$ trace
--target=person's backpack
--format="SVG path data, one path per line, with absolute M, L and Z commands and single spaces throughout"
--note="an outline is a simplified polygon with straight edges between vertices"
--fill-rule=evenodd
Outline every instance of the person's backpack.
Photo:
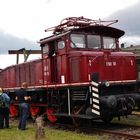
M 4 107 L 4 100 L 1 93 L 0 98 L 0 108 Z

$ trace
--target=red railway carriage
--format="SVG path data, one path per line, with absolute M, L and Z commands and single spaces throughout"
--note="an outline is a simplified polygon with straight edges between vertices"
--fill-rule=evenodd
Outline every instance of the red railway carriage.
M 133 53 L 127 52 L 121 52 L 119 48 L 119 38 L 124 35 L 124 31 L 111 27 L 110 25 L 117 21 L 99 21 L 88 19 L 81 17 L 78 18 L 74 17 L 63 19 L 60 25 L 46 30 L 47 31 L 54 31 L 51 36 L 44 38 L 39 41 L 42 52 L 42 58 L 37 60 L 12 66 L 5 69 L 0 72 L 0 86 L 6 90 L 12 98 L 11 107 L 11 115 L 17 115 L 17 110 L 16 106 L 18 105 L 14 99 L 14 90 L 20 87 L 21 83 L 26 81 L 29 84 L 28 91 L 32 98 L 30 107 L 31 115 L 34 116 L 40 113 L 47 115 L 48 119 L 54 123 L 60 116 L 71 117 L 75 125 L 77 125 L 79 119 L 82 118 L 91 119 L 100 118 L 106 121 L 111 121 L 112 117 L 128 116 L 135 109 L 140 106 L 140 98 L 138 84 L 136 75 L 135 57 Z

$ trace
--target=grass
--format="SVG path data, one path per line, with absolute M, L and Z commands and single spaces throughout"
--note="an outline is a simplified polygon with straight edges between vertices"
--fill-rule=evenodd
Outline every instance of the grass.
M 129 118 L 121 117 L 121 118 L 119 121 L 118 118 L 114 118 L 112 122 L 117 123 L 124 124 L 135 125 L 140 126 L 140 116 L 133 115 L 129 116 L 127 117 Z
M 62 129 L 56 129 L 49 127 L 45 127 L 45 138 L 42 140 L 108 140 L 108 137 L 106 136 L 100 136 L 93 134 L 94 135 L 89 135 L 87 134 L 70 131 L 60 130 Z M 27 126 L 28 130 L 22 131 L 17 129 L 17 124 L 19 123 L 15 120 L 13 121 L 11 121 L 11 128 L 9 129 L 0 129 L 0 140 L 35 140 L 35 128 L 33 124 L 31 122 L 27 123 Z M 128 124 L 139 125 L 140 127 L 140 122 L 139 117 L 135 116 L 131 116 L 127 118 L 129 119 L 123 118 L 121 116 L 121 120 L 119 122 L 117 118 L 114 118 L 112 122 L 115 122 L 123 124 Z
M 16 126 L 11 126 L 11 128 L 9 129 L 1 129 L 0 132 L 0 140 L 33 140 L 34 138 L 34 133 L 35 133 L 33 128 L 29 128 L 29 132 L 28 130 L 26 131 L 22 131 L 18 130 Z
M 50 127 L 45 127 L 45 138 L 42 140 L 107 140 L 107 137 L 94 135 L 93 136 L 84 134 L 82 133 L 77 133 L 76 131 L 74 132 L 61 130 L 59 129 L 54 129 Z M 1 129 L 0 132 L 0 140 L 35 140 L 35 128 L 32 123 L 27 124 L 27 128 L 28 128 L 27 130 L 23 131 L 17 129 L 17 122 L 11 124 L 11 128 L 9 129 Z

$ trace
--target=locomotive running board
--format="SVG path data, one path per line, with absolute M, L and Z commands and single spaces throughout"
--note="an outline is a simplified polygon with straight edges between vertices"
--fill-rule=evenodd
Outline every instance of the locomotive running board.
M 92 115 L 94 116 L 88 115 L 72 115 L 74 114 L 69 115 L 68 113 L 55 113 L 50 115 L 57 116 L 70 117 L 80 118 L 85 119 L 99 119 L 99 116 L 98 118 L 96 114 L 96 116 Z
M 91 85 L 89 89 L 91 94 L 90 103 L 92 109 L 92 113 L 96 114 L 96 115 L 100 116 L 100 107 L 99 94 L 99 88 L 98 90 L 99 84 L 93 81 L 92 80 Z

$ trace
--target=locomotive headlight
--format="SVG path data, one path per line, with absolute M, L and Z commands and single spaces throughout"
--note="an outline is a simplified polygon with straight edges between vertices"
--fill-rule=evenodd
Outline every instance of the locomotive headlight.
M 104 83 L 106 87 L 109 87 L 110 85 L 111 84 L 107 81 L 104 82 L 106 83 Z

